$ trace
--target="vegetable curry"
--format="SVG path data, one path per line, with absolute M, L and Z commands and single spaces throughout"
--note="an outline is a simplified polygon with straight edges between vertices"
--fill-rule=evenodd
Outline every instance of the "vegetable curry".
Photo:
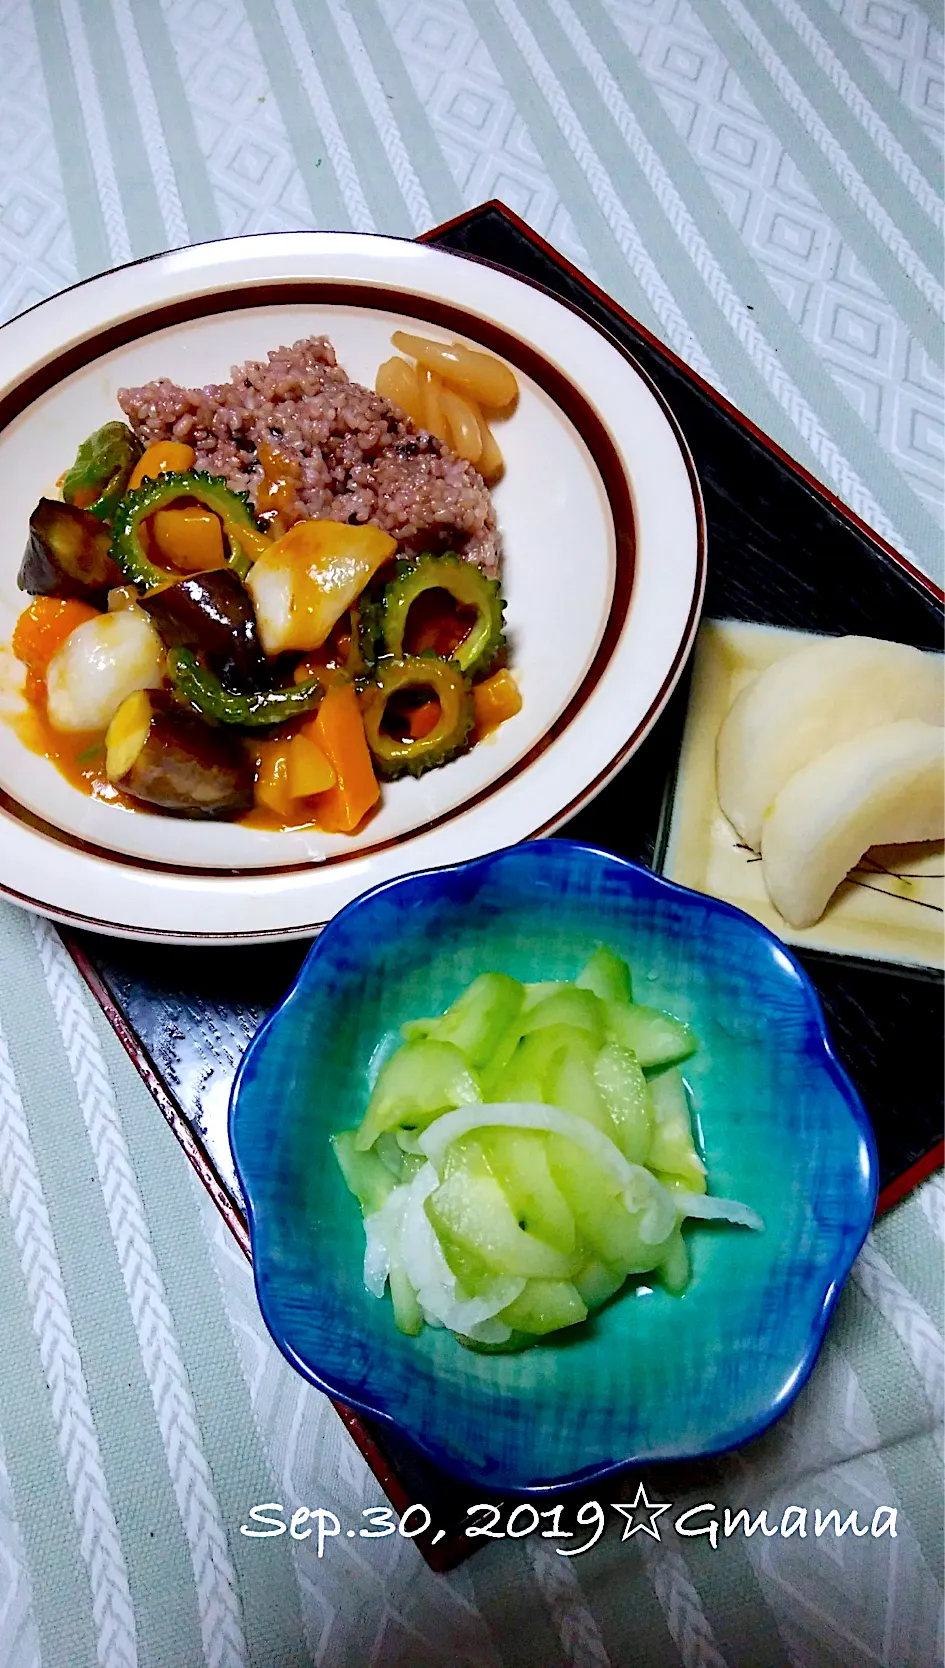
M 258 446 L 255 506 L 220 477 L 195 469 L 196 453 L 185 441 L 167 440 L 144 449 L 130 427 L 111 421 L 84 441 L 60 485 L 63 499 L 43 498 L 33 512 L 18 584 L 32 599 L 17 623 L 12 650 L 26 667 L 26 712 L 15 721 L 23 742 L 52 761 L 74 787 L 117 806 L 191 818 L 238 820 L 265 829 L 315 825 L 329 833 L 353 833 L 373 814 L 384 784 L 447 764 L 521 709 L 521 699 L 506 661 L 503 599 L 498 581 L 452 551 L 399 551 L 393 537 L 373 524 L 299 518 L 297 461 L 280 453 L 277 437 Z M 483 413 L 445 383 L 433 389 L 440 431 L 468 454 L 483 455 Z M 473 354 L 478 386 L 514 396 L 514 377 L 501 363 Z M 497 449 L 489 431 L 491 471 Z

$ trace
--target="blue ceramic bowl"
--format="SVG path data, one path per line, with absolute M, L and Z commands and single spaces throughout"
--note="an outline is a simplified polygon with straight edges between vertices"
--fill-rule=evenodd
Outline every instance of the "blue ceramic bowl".
M 531 842 L 457 867 L 400 878 L 365 894 L 336 917 L 317 940 L 288 995 L 254 1038 L 234 1084 L 229 1133 L 250 1216 L 256 1286 L 265 1323 L 286 1357 L 311 1382 L 344 1402 L 396 1425 L 439 1464 L 477 1486 L 534 1491 L 595 1479 L 626 1464 L 708 1455 L 747 1441 L 785 1410 L 809 1375 L 836 1300 L 872 1219 L 878 1187 L 874 1139 L 862 1105 L 830 1048 L 818 999 L 804 971 L 775 937 L 737 909 L 681 888 L 602 851 L 561 840 Z M 375 1300 L 362 1286 L 363 1234 L 360 1214 L 330 1153 L 329 1135 L 360 1121 L 379 1062 L 396 1045 L 402 1022 L 446 1007 L 478 973 L 497 968 L 525 981 L 572 978 L 601 941 L 625 956 L 633 969 L 636 998 L 685 1018 L 700 1039 L 701 1049 L 685 1066 L 711 1191 L 752 1205 L 765 1220 L 763 1234 L 724 1225 L 690 1225 L 693 1280 L 681 1299 L 657 1289 L 627 1291 L 583 1325 L 518 1354 L 470 1352 L 445 1331 L 427 1328 L 414 1340 L 396 1332 L 389 1299 Z

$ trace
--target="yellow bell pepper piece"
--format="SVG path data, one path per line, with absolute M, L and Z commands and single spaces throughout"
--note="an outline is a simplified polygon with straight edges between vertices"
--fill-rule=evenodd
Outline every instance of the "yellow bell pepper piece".
M 264 742 L 259 745 L 257 772 L 254 790 L 254 800 L 257 805 L 273 813 L 282 820 L 288 822 L 295 820 L 296 807 L 288 783 L 288 742 L 283 739 Z
M 289 790 L 293 797 L 301 799 L 323 793 L 334 786 L 337 780 L 336 772 L 322 748 L 306 734 L 300 732 L 289 741 L 287 752 L 287 778 Z
M 128 484 L 129 491 L 137 488 L 147 479 L 157 478 L 160 474 L 173 472 L 186 473 L 192 471 L 196 461 L 196 454 L 193 448 L 186 443 L 169 440 L 154 443 L 145 450 L 134 469 Z
M 506 669 L 501 669 L 488 678 L 475 685 L 472 690 L 476 740 L 480 739 L 520 711 L 523 705 L 521 694 L 511 673 Z
M 288 824 L 303 824 L 314 817 L 313 796 L 324 794 L 336 784 L 336 772 L 322 749 L 308 735 L 301 733 L 260 743 L 257 753 L 257 773 L 254 791 L 255 803 Z
M 159 556 L 179 570 L 187 573 L 204 571 L 225 566 L 226 562 L 222 525 L 217 514 L 198 505 L 186 505 L 181 508 L 169 508 L 157 511 L 150 520 L 154 545 Z

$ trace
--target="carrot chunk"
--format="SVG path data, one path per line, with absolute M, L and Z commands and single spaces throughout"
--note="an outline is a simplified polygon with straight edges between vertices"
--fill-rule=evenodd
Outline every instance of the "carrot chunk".
M 378 800 L 380 793 L 365 736 L 359 703 L 353 685 L 338 683 L 328 688 L 314 718 L 306 721 L 300 730 L 323 752 L 335 773 L 337 784 L 311 801 L 317 824 L 327 832 L 352 832 Z

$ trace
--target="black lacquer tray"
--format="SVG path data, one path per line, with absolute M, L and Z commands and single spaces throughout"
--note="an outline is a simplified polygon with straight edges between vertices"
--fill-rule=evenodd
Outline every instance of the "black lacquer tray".
M 702 486 L 707 514 L 709 573 L 704 615 L 831 633 L 860 633 L 942 649 L 942 596 L 804 471 L 501 204 L 491 202 L 428 234 L 424 241 L 501 266 L 548 290 L 604 328 L 636 358 L 666 397 L 689 443 Z M 85 976 L 244 1250 L 250 1247 L 233 1174 L 218 1151 L 212 1159 L 202 1134 L 212 1100 L 217 1121 L 239 1059 L 257 1025 L 290 983 L 308 945 L 200 951 L 137 945 L 70 932 L 64 935 Z M 938 974 L 817 953 L 799 953 L 820 993 L 837 1051 L 860 1090 L 876 1130 L 881 1170 L 880 1210 L 887 1208 L 942 1162 L 942 977 Z M 562 831 L 658 869 L 662 857 L 663 811 L 675 772 L 687 694 L 685 678 L 655 730 L 611 785 Z M 433 1528 L 416 1542 L 434 1568 L 447 1568 L 482 1542 L 462 1535 L 473 1494 L 439 1472 L 394 1432 L 339 1406 L 338 1410 L 398 1512 L 420 1500 L 431 1512 Z M 618 1499 L 627 1485 L 618 1479 L 605 1492 Z M 902 1095 L 904 1062 L 908 1062 L 908 1099 Z

